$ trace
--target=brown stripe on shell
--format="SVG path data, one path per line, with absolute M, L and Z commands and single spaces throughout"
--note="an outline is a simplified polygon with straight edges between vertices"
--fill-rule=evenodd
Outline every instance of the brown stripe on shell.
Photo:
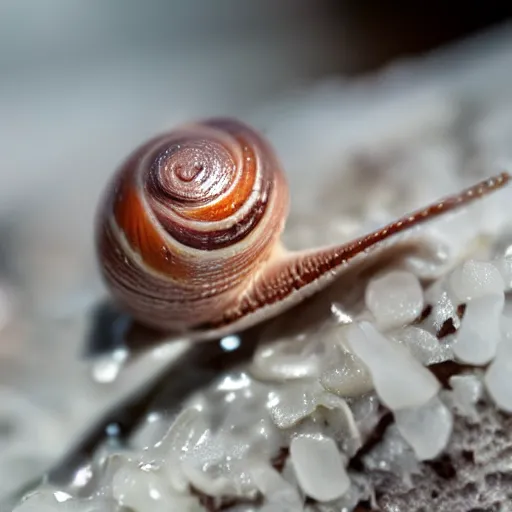
M 258 165 L 261 161 L 268 158 L 264 156 L 256 158 L 254 151 L 248 146 L 243 153 L 256 164 L 241 172 L 256 174 L 264 172 L 261 178 L 261 190 L 256 196 L 254 193 L 254 202 L 250 210 L 242 216 L 236 210 L 232 212 L 233 220 L 230 227 L 218 230 L 208 229 L 207 225 L 201 230 L 192 228 L 190 224 L 184 221 L 187 212 L 180 213 L 180 218 L 174 220 L 163 212 L 157 213 L 157 218 L 168 233 L 179 242 L 189 247 L 202 250 L 213 250 L 225 248 L 242 240 L 257 226 L 265 213 L 269 197 L 273 192 L 275 181 L 272 177 L 272 170 L 268 169 L 265 173 Z M 240 209 L 241 205 L 233 205 Z M 246 143 L 240 140 L 241 145 Z M 276 173 L 281 171 L 275 169 Z
M 225 261 L 214 261 L 204 262 L 192 259 L 188 261 L 194 269 L 194 278 L 186 282 L 178 282 L 171 276 L 160 276 L 149 272 L 138 259 L 126 251 L 119 239 L 119 233 L 106 224 L 98 239 L 98 251 L 103 262 L 102 271 L 105 281 L 109 284 L 115 299 L 123 308 L 142 323 L 156 328 L 177 331 L 208 321 L 213 315 L 219 317 L 241 292 L 259 264 L 268 258 L 273 242 L 263 237 L 245 250 L 235 254 Z
M 238 221 L 235 221 L 231 227 L 222 230 L 202 231 L 192 229 L 183 224 L 167 219 L 164 224 L 166 231 L 182 244 L 195 249 L 211 251 L 225 248 L 237 243 L 245 238 L 258 224 L 264 215 L 267 204 L 269 194 L 272 193 L 270 185 L 260 196 L 250 211 Z
M 445 198 L 401 218 L 365 236 L 343 245 L 299 253 L 291 253 L 268 269 L 248 292 L 218 320 L 201 326 L 201 329 L 217 329 L 232 324 L 263 308 L 269 308 L 288 299 L 289 307 L 301 301 L 318 289 L 318 287 L 312 288 L 322 279 L 321 287 L 325 287 L 337 277 L 341 271 L 349 269 L 354 259 L 374 249 L 392 237 L 470 203 L 475 200 L 503 187 L 511 178 L 506 172 L 500 175 L 483 181 L 457 194 Z M 251 324 L 244 321 L 244 328 Z M 272 316 L 270 312 L 267 317 Z
M 115 300 L 129 313 L 144 324 L 158 328 L 169 328 L 175 331 L 181 331 L 188 327 L 192 313 L 195 318 L 207 318 L 211 312 L 216 310 L 216 304 L 223 293 L 230 290 L 232 283 L 228 281 L 215 283 L 215 288 L 198 286 L 191 288 L 180 286 L 174 281 L 149 274 L 132 258 L 124 255 L 124 249 L 112 229 L 106 228 L 101 236 L 99 246 L 100 253 L 103 259 L 103 277 L 110 285 Z
M 127 173 L 116 188 L 118 194 L 113 198 L 112 211 L 116 224 L 121 230 L 131 249 L 142 257 L 147 266 L 162 274 L 172 275 L 174 280 L 185 282 L 189 280 L 193 272 L 184 258 L 180 258 L 180 252 L 169 246 L 168 241 L 162 239 L 162 234 L 147 211 L 147 207 L 141 199 L 133 178 L 133 173 Z
M 197 132 L 197 137 L 205 136 L 226 145 L 227 151 L 234 155 L 240 154 L 240 158 L 233 158 L 236 167 L 232 185 L 217 196 L 212 196 L 211 201 L 205 205 L 203 200 L 195 205 L 193 201 L 185 202 L 167 202 L 164 194 L 153 195 L 157 188 L 154 184 L 147 188 L 146 198 L 156 217 L 168 234 L 181 243 L 189 247 L 204 250 L 222 249 L 243 239 L 257 226 L 265 213 L 269 196 L 273 193 L 275 182 L 274 176 L 282 173 L 273 149 L 244 124 L 227 120 L 211 120 L 184 131 L 195 141 L 194 128 Z M 155 167 L 143 170 L 148 176 L 149 183 L 154 182 Z M 180 133 L 178 141 L 182 148 L 186 148 L 186 135 Z M 220 229 L 215 228 L 215 220 L 223 220 L 227 226 Z M 258 193 L 253 192 L 256 183 L 262 188 Z M 150 159 L 157 162 L 161 157 L 156 155 Z M 170 134 L 168 144 L 172 144 L 174 135 Z M 247 202 L 246 211 L 242 210 Z M 280 175 L 277 179 L 284 179 Z

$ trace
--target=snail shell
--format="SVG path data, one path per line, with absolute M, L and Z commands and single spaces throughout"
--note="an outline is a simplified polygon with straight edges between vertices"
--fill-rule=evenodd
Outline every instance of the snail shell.
M 368 235 L 345 244 L 299 252 L 289 252 L 279 243 L 288 212 L 289 196 L 285 175 L 271 145 L 247 125 L 232 119 L 213 119 L 187 125 L 153 138 L 135 150 L 115 174 L 100 204 L 96 228 L 96 241 L 101 272 L 115 300 L 141 324 L 161 331 L 186 333 L 195 339 L 209 339 L 251 326 L 298 303 L 330 283 L 343 271 L 394 235 L 456 208 L 503 186 L 510 178 L 505 173 L 480 183 L 456 195 L 441 200 L 402 218 Z

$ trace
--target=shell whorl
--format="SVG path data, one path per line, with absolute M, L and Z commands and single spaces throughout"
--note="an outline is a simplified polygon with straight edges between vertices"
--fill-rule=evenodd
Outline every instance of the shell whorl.
M 207 250 L 224 248 L 245 238 L 258 223 L 263 215 L 274 184 L 273 175 L 276 170 L 275 165 L 268 165 L 268 149 L 245 128 L 246 133 L 242 133 L 242 127 L 237 123 L 219 120 L 207 122 L 172 133 L 146 155 L 138 167 L 139 188 L 144 190 L 145 200 L 160 224 L 171 237 L 189 247 Z
M 97 242 L 103 275 L 118 301 L 137 319 L 148 325 L 164 329 L 182 330 L 207 321 L 230 305 L 244 288 L 244 283 L 253 276 L 261 262 L 270 257 L 283 229 L 289 201 L 285 178 L 272 148 L 252 129 L 235 120 L 214 119 L 185 126 L 152 139 L 133 152 L 116 174 L 100 209 Z

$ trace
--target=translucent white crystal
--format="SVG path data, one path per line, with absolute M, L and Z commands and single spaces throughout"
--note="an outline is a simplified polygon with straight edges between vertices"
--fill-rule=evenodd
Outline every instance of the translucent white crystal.
M 502 341 L 498 346 L 497 354 L 495 358 L 489 366 L 486 372 L 484 380 L 489 393 L 500 409 L 508 412 L 512 412 L 512 387 L 511 383 L 512 369 L 512 341 L 507 339 Z
M 279 507 L 274 510 L 281 512 L 295 512 L 302 509 L 303 501 L 297 489 L 283 478 L 284 477 L 271 466 L 260 463 L 253 463 L 250 470 L 251 475 L 256 486 L 265 498 L 265 505 L 263 509 L 268 511 L 272 510 L 269 506 Z
M 444 274 L 448 268 L 454 251 L 454 243 L 453 239 L 447 241 L 445 232 L 433 225 L 428 226 L 426 225 L 421 227 L 421 241 L 422 249 L 421 253 L 414 253 L 408 256 L 404 261 L 405 269 L 411 272 L 420 279 L 428 280 L 436 278 Z
M 310 383 L 301 383 L 296 385 L 289 385 L 278 390 L 271 392 L 267 403 L 272 419 L 279 428 L 283 429 L 291 427 L 310 414 L 317 408 L 317 399 L 315 389 Z
M 456 357 L 460 360 L 467 363 L 478 365 L 486 364 L 495 356 L 498 344 L 502 336 L 501 331 L 501 316 L 503 311 L 504 301 L 504 295 L 502 291 L 501 294 L 487 295 L 472 299 L 467 304 L 466 310 L 459 329 L 456 336 L 456 340 L 453 344 L 453 350 Z
M 436 333 L 440 330 L 447 319 L 451 318 L 453 319 L 455 328 L 458 328 L 460 322 L 457 313 L 457 304 L 454 303 L 453 299 L 444 287 L 442 281 L 438 281 L 429 288 L 425 294 L 426 301 L 433 306 L 430 314 L 424 322 L 424 325 Z
M 257 491 L 247 472 L 253 453 L 257 453 L 260 458 L 268 460 L 278 451 L 282 441 L 282 435 L 267 413 L 264 406 L 270 387 L 250 378 L 249 374 L 243 371 L 235 371 L 224 374 L 215 384 L 191 397 L 187 402 L 184 410 L 176 419 L 173 426 L 159 444 L 143 452 L 143 458 L 148 464 L 155 460 L 165 473 L 165 477 L 176 491 L 185 492 L 189 483 L 199 490 L 211 496 L 237 495 L 249 498 Z M 324 391 L 319 384 L 316 389 Z
M 475 405 L 482 396 L 483 392 L 483 384 L 481 380 L 477 375 L 469 374 L 463 375 L 455 375 L 450 377 L 449 384 L 452 389 L 451 398 L 452 396 L 453 405 L 457 410 L 458 413 L 464 415 L 472 415 L 476 413 Z
M 359 396 L 370 391 L 373 387 L 371 375 L 368 369 L 359 358 L 348 350 L 338 347 L 331 350 L 323 360 L 323 365 L 320 377 L 320 383 L 326 390 L 344 397 Z
M 505 285 L 502 277 L 496 266 L 489 262 L 470 260 L 465 262 L 454 270 L 450 276 L 449 280 L 451 289 L 454 295 L 461 303 L 476 298 L 491 294 L 498 295 L 504 291 Z
M 143 450 L 158 443 L 165 435 L 169 428 L 170 419 L 172 422 L 172 417 L 163 411 L 150 411 L 145 417 L 134 431 L 130 439 L 132 448 Z
M 440 399 L 436 396 L 426 403 L 418 407 L 406 408 L 395 412 L 395 421 L 398 430 L 414 450 L 419 460 L 429 460 L 438 456 L 446 446 L 450 437 L 453 425 L 453 419 L 452 414 L 446 406 L 442 403 Z
M 507 291 L 512 289 L 512 255 L 508 255 L 494 261 L 493 260 L 493 265 L 497 268 L 504 282 L 506 292 Z
M 366 288 L 365 297 L 366 304 L 368 308 L 374 316 L 377 322 L 382 329 L 399 326 L 409 323 L 419 316 L 423 308 L 423 291 L 417 277 L 413 273 L 402 271 L 393 271 L 389 273 L 371 280 Z
M 263 380 L 268 380 L 281 382 L 287 380 L 318 376 L 319 372 L 319 359 L 317 355 L 313 353 L 305 353 L 305 348 L 309 350 L 311 343 L 309 336 L 303 336 L 296 338 L 260 344 L 255 352 L 250 369 L 251 373 L 257 378 Z
M 205 471 L 202 467 L 198 467 L 190 463 L 186 462 L 183 465 L 183 470 L 190 482 L 194 487 L 211 496 L 218 497 L 237 494 L 237 487 L 234 480 L 222 474 L 218 476 Z M 231 464 L 228 469 L 225 473 L 229 473 L 229 469 L 233 469 Z M 206 468 L 209 463 L 205 463 Z
M 301 436 L 292 439 L 290 446 L 290 456 L 299 484 L 308 496 L 319 501 L 330 501 L 341 497 L 349 489 L 350 481 L 344 466 L 344 462 L 335 442 L 331 438 L 320 436 Z
M 381 404 L 377 395 L 373 393 L 352 401 L 351 402 L 350 407 L 353 414 L 354 420 L 356 423 L 363 439 L 365 439 L 375 428 L 381 418 Z
M 248 465 L 248 459 L 251 455 L 251 450 L 257 449 L 258 455 L 264 458 L 270 456 L 268 452 L 272 444 L 252 436 L 252 432 L 245 433 L 239 425 L 231 423 L 229 425 L 221 424 L 220 428 L 206 431 L 192 452 L 178 464 L 178 468 L 192 485 L 196 488 L 211 496 L 238 495 L 243 495 L 247 496 L 254 492 L 254 485 L 248 478 L 246 470 Z
M 322 406 L 328 409 L 339 409 L 341 414 L 345 416 L 345 425 L 348 427 L 353 424 L 352 415 L 350 409 L 344 400 L 337 396 L 326 392 L 317 382 L 303 382 L 299 383 L 290 384 L 278 390 L 269 393 L 267 404 L 271 417 L 275 424 L 281 429 L 286 429 L 295 425 L 300 421 L 314 412 L 318 406 Z
M 355 472 L 349 472 L 351 484 L 349 489 L 341 498 L 327 503 L 316 503 L 312 508 L 305 508 L 304 512 L 353 512 L 358 510 L 357 505 L 362 501 L 371 500 L 373 494 L 373 490 L 370 482 L 365 476 Z
M 345 453 L 351 456 L 362 446 L 362 437 L 351 409 L 346 401 L 335 395 L 326 393 L 319 396 L 317 402 L 319 406 L 322 406 L 321 411 L 322 423 L 324 427 L 324 433 L 332 437 L 342 448 Z
M 429 365 L 445 361 L 450 359 L 452 355 L 451 345 L 439 340 L 432 334 L 426 330 L 415 326 L 408 326 L 391 335 L 393 338 L 402 343 L 408 348 L 413 356 L 420 362 L 425 365 Z
M 112 489 L 113 495 L 120 505 L 141 512 L 166 512 L 170 509 L 174 509 L 189 512 L 199 512 L 201 508 L 197 499 L 189 494 L 185 495 L 173 494 L 162 473 L 151 469 L 147 470 L 136 464 L 127 464 L 120 468 L 114 475 L 112 483 Z
M 364 465 L 370 470 L 387 471 L 401 476 L 407 485 L 411 485 L 411 475 L 416 474 L 421 472 L 418 460 L 414 452 L 409 444 L 400 433 L 397 428 L 396 424 L 392 424 L 386 430 L 383 440 L 379 443 L 368 453 L 363 456 Z
M 219 496 L 228 494 L 249 492 L 253 483 L 241 483 L 245 476 L 240 468 L 250 448 L 256 444 L 250 432 L 246 435 L 235 435 L 235 426 L 231 423 L 227 429 L 223 425 L 214 432 L 207 428 L 195 443 L 187 448 L 183 448 L 181 453 L 167 453 L 163 445 L 159 447 L 160 457 L 167 456 L 161 467 L 164 477 L 174 492 L 179 493 L 186 493 L 190 483 L 196 488 L 212 496 Z M 260 451 L 263 457 L 272 446 L 270 442 L 264 445 Z M 149 454 L 143 457 L 151 462 Z M 207 470 L 213 468 L 212 472 Z
M 437 394 L 440 388 L 440 384 L 433 374 L 414 358 L 406 348 L 388 340 L 369 322 L 362 322 L 358 324 L 353 324 L 346 327 L 348 331 L 347 338 L 355 354 L 362 359 L 371 372 L 376 391 L 384 404 L 394 410 L 402 408 L 418 406 L 427 402 Z
M 184 474 L 180 462 L 192 456 L 206 438 L 209 431 L 205 416 L 201 411 L 192 407 L 187 407 L 180 412 L 175 418 L 165 435 L 153 446 L 148 447 L 143 454 L 143 461 L 150 463 L 157 463 L 161 464 L 162 470 L 165 474 L 165 478 L 174 489 L 179 492 L 184 492 L 188 486 L 188 481 Z

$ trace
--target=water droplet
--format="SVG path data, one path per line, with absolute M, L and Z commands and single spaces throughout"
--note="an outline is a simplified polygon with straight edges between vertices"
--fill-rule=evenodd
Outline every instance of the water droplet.
M 119 437 L 121 433 L 121 429 L 119 424 L 117 423 L 112 423 L 107 426 L 105 430 L 106 434 L 109 438 L 115 438 Z
M 161 414 L 153 411 L 148 414 L 146 420 L 149 423 L 153 423 L 161 419 Z
M 227 336 L 226 336 L 220 340 L 220 344 L 223 350 L 228 351 L 232 351 L 238 349 L 241 343 L 240 337 L 235 335 L 229 335 Z
M 115 380 L 128 357 L 128 350 L 125 348 L 118 348 L 111 353 L 104 356 L 97 360 L 93 365 L 92 374 L 93 379 L 100 383 L 110 383 Z

